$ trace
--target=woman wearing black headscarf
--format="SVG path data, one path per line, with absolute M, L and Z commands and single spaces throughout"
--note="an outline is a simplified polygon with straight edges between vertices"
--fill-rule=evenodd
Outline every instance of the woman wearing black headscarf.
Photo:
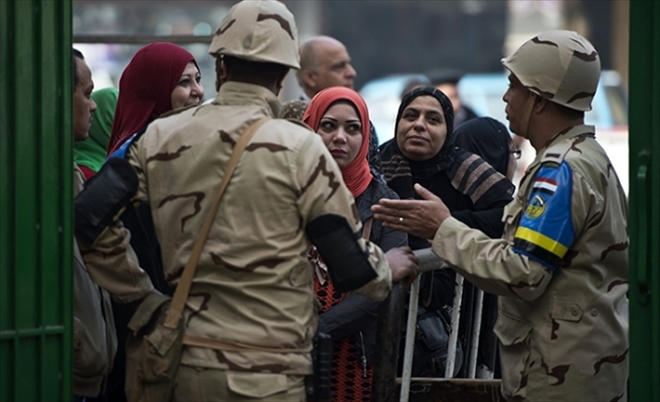
M 431 87 L 416 88 L 404 96 L 397 115 L 395 137 L 381 146 L 380 150 L 384 176 L 388 184 L 402 199 L 419 198 L 412 185 L 418 183 L 442 199 L 455 217 L 471 227 L 477 228 L 492 237 L 501 237 L 504 225 L 501 220 L 504 206 L 511 201 L 514 188 L 513 184 L 477 155 L 452 146 L 453 128 L 453 111 L 450 100 L 440 91 Z M 429 241 L 410 235 L 409 242 L 413 250 L 430 247 Z M 439 296 L 446 301 L 451 299 L 454 289 L 442 291 L 451 298 Z
M 478 156 L 455 147 L 452 143 L 453 127 L 453 111 L 451 103 L 444 93 L 433 87 L 416 88 L 404 96 L 397 115 L 395 137 L 380 147 L 384 177 L 387 183 L 402 199 L 420 198 L 412 186 L 417 182 L 443 200 L 454 217 L 471 227 L 477 228 L 492 237 L 501 237 L 504 225 L 501 220 L 504 207 L 511 201 L 514 188 L 511 182 Z M 455 274 L 454 270 L 440 270 L 422 275 L 420 291 L 420 303 L 426 308 L 440 310 L 446 305 L 451 305 L 454 296 Z M 413 250 L 431 247 L 426 239 L 409 235 L 409 245 Z
M 506 126 L 500 122 L 490 117 L 479 117 L 466 122 L 456 129 L 453 141 L 454 145 L 464 150 L 478 155 L 510 180 L 512 180 L 517 166 L 517 160 L 520 156 L 520 150 L 515 148 L 510 134 Z

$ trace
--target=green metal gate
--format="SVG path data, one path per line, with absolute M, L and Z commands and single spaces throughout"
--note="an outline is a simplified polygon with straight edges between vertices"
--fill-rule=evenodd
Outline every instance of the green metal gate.
M 0 401 L 72 400 L 72 221 L 72 106 L 71 0 L 2 0 L 0 4 L 0 45 L 2 56 L 0 60 Z
M 71 400 L 72 390 L 72 157 L 71 104 L 72 84 L 71 29 L 71 0 L 1 0 L 0 5 L 0 172 L 0 401 Z M 630 362 L 630 400 L 635 401 L 660 400 L 660 3 L 650 0 L 630 1 L 630 221 Z
M 629 108 L 630 146 L 630 211 L 629 222 L 630 244 L 630 380 L 630 401 L 660 401 L 660 2 L 648 0 L 630 1 L 630 57 L 629 62 L 630 104 Z

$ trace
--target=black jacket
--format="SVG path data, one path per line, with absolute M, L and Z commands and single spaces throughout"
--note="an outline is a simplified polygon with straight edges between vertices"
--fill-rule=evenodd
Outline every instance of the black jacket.
M 330 334 L 335 342 L 349 336 L 355 336 L 356 343 L 360 359 L 364 356 L 370 362 L 373 358 L 375 349 L 378 303 L 356 294 L 351 294 L 347 298 L 324 313 L 320 314 L 317 332 L 322 332 Z M 370 208 L 382 198 L 399 199 L 396 193 L 379 180 L 374 179 L 363 193 L 355 199 L 360 219 L 363 223 L 373 215 Z M 406 233 L 384 228 L 381 221 L 373 220 L 370 235 L 370 241 L 376 244 L 385 252 L 396 247 L 406 246 L 408 242 L 408 237 Z

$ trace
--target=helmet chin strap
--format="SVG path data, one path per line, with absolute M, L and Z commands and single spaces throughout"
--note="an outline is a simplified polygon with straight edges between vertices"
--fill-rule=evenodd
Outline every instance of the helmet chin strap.
M 536 94 L 530 91 L 530 95 L 523 106 L 523 111 L 522 109 L 520 124 L 521 122 L 520 131 L 518 134 L 524 138 L 529 139 L 528 130 L 533 108 L 535 104 L 536 98 Z

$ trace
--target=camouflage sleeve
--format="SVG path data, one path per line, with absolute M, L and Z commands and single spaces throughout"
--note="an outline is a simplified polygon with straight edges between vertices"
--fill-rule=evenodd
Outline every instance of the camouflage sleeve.
M 558 166 L 542 166 L 535 176 L 531 192 L 528 198 L 527 205 L 516 230 L 513 245 L 514 251 L 540 263 L 553 272 L 557 269 L 576 237 L 572 217 L 573 181 L 572 172 L 568 163 L 564 162 Z
M 455 270 L 476 286 L 487 292 L 508 297 L 518 297 L 527 301 L 532 301 L 544 293 L 553 274 L 540 263 L 514 251 L 505 239 L 491 239 L 479 230 L 472 229 L 454 218 L 450 217 L 444 221 L 438 230 L 433 240 L 432 247 L 433 251 L 450 263 Z
M 135 170 L 138 177 L 138 189 L 136 194 L 133 199 L 136 201 L 147 202 L 148 200 L 147 181 L 145 173 L 145 169 L 143 163 L 146 159 L 144 148 L 145 142 L 148 137 L 143 135 L 135 141 L 128 151 L 127 159 Z
M 353 232 L 361 230 L 361 225 L 355 201 L 343 181 L 341 173 L 329 152 L 318 136 L 310 136 L 303 146 L 292 170 L 294 172 L 299 194 L 298 201 L 304 227 L 312 220 L 324 214 L 337 214 L 346 218 Z M 391 286 L 391 272 L 385 256 L 381 249 L 374 244 L 361 238 L 359 240 L 362 250 L 368 249 L 370 262 L 377 274 L 376 278 L 355 292 L 375 300 L 383 300 L 387 295 Z
M 107 228 L 91 246 L 78 239 L 80 250 L 93 281 L 110 293 L 115 301 L 122 303 L 129 303 L 144 297 L 154 289 L 148 274 L 140 268 L 136 254 L 130 245 L 130 232 L 122 226 L 121 222 L 116 220 L 114 225 Z M 135 199 L 146 200 L 146 180 L 144 172 L 140 167 L 138 143 L 131 147 L 128 157 L 129 162 L 135 167 L 139 180 L 139 187 Z

